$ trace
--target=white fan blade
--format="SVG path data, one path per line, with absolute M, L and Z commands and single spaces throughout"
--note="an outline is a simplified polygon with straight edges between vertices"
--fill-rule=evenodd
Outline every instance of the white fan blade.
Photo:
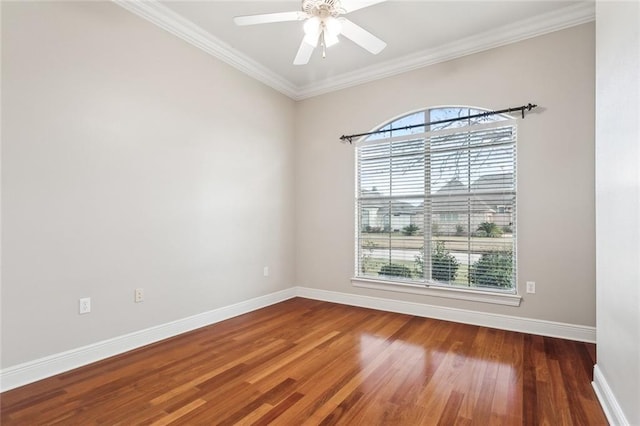
M 364 29 L 356 24 L 345 18 L 339 18 L 341 22 L 342 26 L 341 34 L 354 42 L 373 54 L 378 54 L 386 47 L 386 43 Z
M 294 60 L 294 65 L 304 65 L 308 63 L 313 52 L 316 47 L 312 45 L 303 40 L 300 45 L 299 49 Z
M 308 16 L 305 12 L 299 11 L 293 11 L 291 12 L 284 12 L 267 14 L 251 15 L 234 17 L 235 24 L 240 26 L 270 23 L 293 21 L 305 20 Z
M 387 0 L 341 0 L 340 4 L 345 13 L 348 13 L 386 1 Z

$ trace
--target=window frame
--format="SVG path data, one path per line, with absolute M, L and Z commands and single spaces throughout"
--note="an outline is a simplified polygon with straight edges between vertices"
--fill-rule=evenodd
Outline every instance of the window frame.
M 430 257 L 435 234 L 431 230 L 434 223 L 434 216 L 453 213 L 434 213 L 431 207 L 427 208 L 433 201 L 434 197 L 430 184 L 430 170 L 434 163 L 430 153 L 433 135 L 443 129 L 419 128 L 417 133 L 411 132 L 398 136 L 363 138 L 356 142 L 355 169 L 355 260 L 354 276 L 351 281 L 354 286 L 375 289 L 475 301 L 513 306 L 519 306 L 521 298 L 518 292 L 517 269 L 517 238 L 515 217 L 517 213 L 517 173 L 516 158 L 517 124 L 515 118 L 502 114 L 496 118 L 485 123 L 476 123 L 470 122 L 465 125 L 455 127 L 448 133 L 455 134 L 472 133 L 476 130 L 511 127 L 513 135 L 512 148 L 513 171 L 507 174 L 513 178 L 513 201 L 509 210 L 513 220 L 508 225 L 514 229 L 511 243 L 512 251 L 512 288 L 486 287 L 475 287 L 431 280 L 432 263 Z M 393 163 L 393 142 L 403 140 L 409 141 L 423 138 L 425 167 L 423 171 L 425 182 L 422 209 L 424 220 L 423 233 L 423 265 L 428 265 L 421 280 L 384 276 L 380 278 L 361 273 L 361 244 L 362 222 L 361 214 L 363 210 L 361 203 L 368 198 L 361 196 L 360 155 L 359 148 L 365 145 L 389 145 L 389 163 Z M 377 128 L 381 130 L 402 127 L 402 121 L 418 114 L 425 116 L 423 122 L 428 122 L 433 111 L 451 109 L 466 109 L 469 114 L 487 110 L 468 106 L 439 106 L 420 110 L 400 116 Z M 393 196 L 389 195 L 388 215 L 392 216 Z M 471 256 L 471 235 L 468 235 L 469 249 L 465 253 Z M 389 180 L 393 174 L 393 167 L 389 165 Z M 468 177 L 468 185 L 471 185 L 471 168 Z M 472 202 L 470 197 L 467 202 L 470 206 Z M 394 250 L 390 243 L 389 252 Z M 390 242 L 392 233 L 390 229 L 389 234 Z M 390 182 L 390 190 L 394 188 Z

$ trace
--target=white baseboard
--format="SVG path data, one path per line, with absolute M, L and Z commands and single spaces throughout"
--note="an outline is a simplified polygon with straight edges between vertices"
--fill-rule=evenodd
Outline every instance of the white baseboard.
M 512 331 L 520 332 L 585 342 L 596 343 L 596 328 L 592 327 L 542 320 L 452 308 L 432 305 L 351 294 L 301 287 L 296 287 L 296 295 L 301 297 L 367 308 L 413 315 Z
M 627 420 L 624 414 L 598 365 L 594 365 L 594 378 L 592 384 L 597 397 L 610 424 L 618 426 L 629 426 L 630 424 Z
M 595 342 L 595 328 L 591 327 L 459 309 L 337 292 L 301 287 L 294 287 L 175 321 L 42 358 L 0 370 L 0 391 L 5 391 L 49 377 L 171 337 L 271 305 L 297 296 L 307 298 L 349 305 L 451 321 L 488 327 L 587 342 Z
M 77 368 L 122 353 L 168 338 L 262 308 L 291 298 L 296 296 L 295 287 L 258 297 L 232 305 L 223 307 L 189 317 L 92 344 L 7 368 L 0 371 L 0 391 L 5 391 Z

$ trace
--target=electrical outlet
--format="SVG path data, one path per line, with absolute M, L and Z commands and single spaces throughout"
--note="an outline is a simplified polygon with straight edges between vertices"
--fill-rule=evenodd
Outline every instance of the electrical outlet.
M 136 288 L 134 292 L 134 302 L 137 303 L 143 302 L 144 298 L 144 292 L 142 288 Z
M 89 298 L 83 298 L 79 299 L 79 314 L 85 314 L 90 313 L 91 309 L 91 299 Z
M 263 275 L 264 277 L 268 277 L 269 275 L 269 267 L 267 266 L 266 265 L 263 269 Z
M 536 287 L 535 289 L 536 283 L 532 281 L 527 281 L 526 284 L 526 292 L 528 293 L 535 294 L 536 292 Z

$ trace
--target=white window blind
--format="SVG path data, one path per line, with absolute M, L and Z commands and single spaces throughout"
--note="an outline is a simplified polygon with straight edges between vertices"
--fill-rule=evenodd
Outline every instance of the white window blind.
M 372 278 L 396 282 L 424 283 L 429 285 L 460 286 L 503 291 L 515 290 L 516 153 L 516 124 L 506 116 L 493 116 L 454 122 L 436 126 L 399 131 L 389 129 L 414 124 L 473 114 L 482 111 L 466 108 L 438 108 L 406 116 L 382 128 L 385 132 L 373 135 L 357 144 L 357 182 L 356 205 L 357 236 L 356 277 Z

